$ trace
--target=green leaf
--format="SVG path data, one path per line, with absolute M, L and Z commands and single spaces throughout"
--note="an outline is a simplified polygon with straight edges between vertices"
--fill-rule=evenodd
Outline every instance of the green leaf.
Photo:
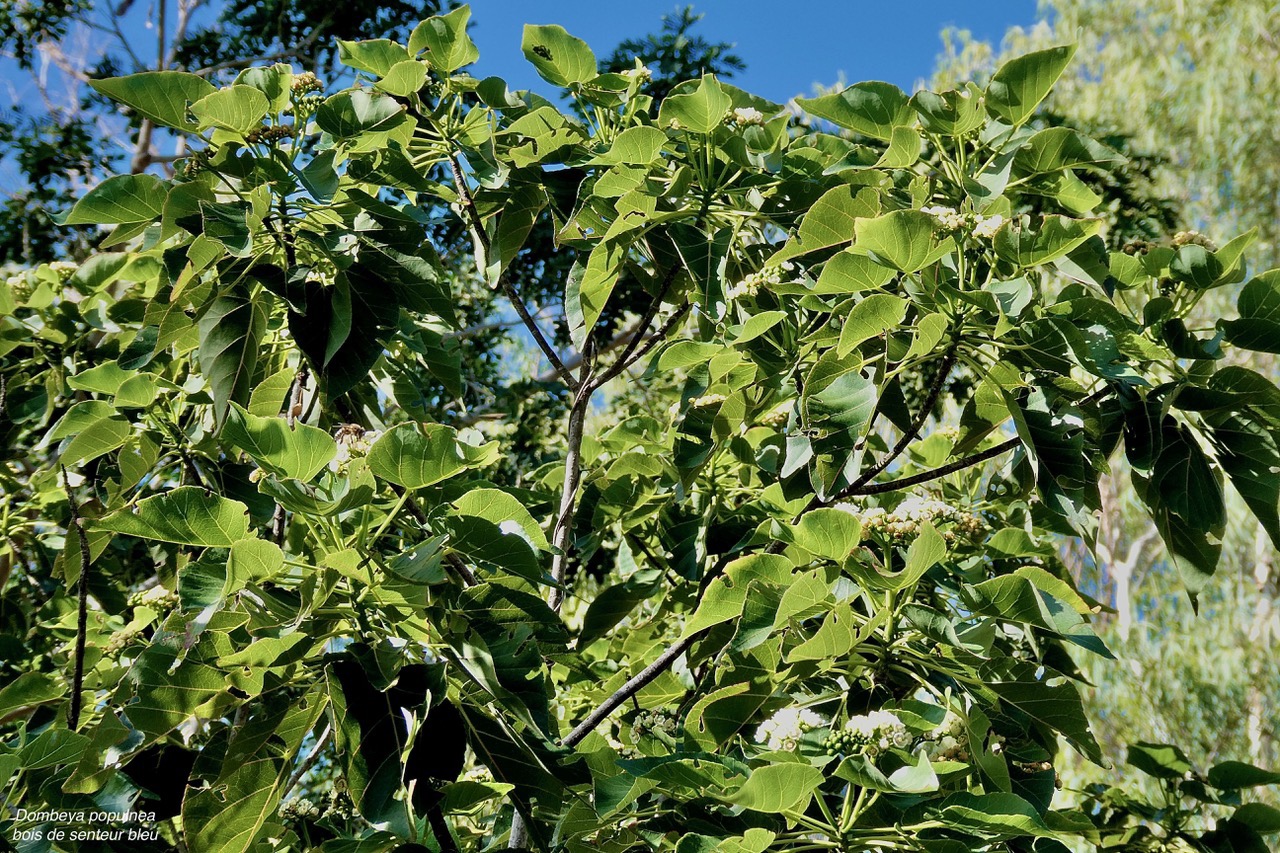
M 696 90 L 688 94 L 670 95 L 661 102 L 658 124 L 663 128 L 674 127 L 702 134 L 709 134 L 722 124 L 733 105 L 732 97 L 725 92 L 714 75 L 707 74 L 703 76 Z
M 911 125 L 915 118 L 908 96 L 896 86 L 888 83 L 871 81 L 855 84 L 838 93 L 810 99 L 798 98 L 797 103 L 809 113 L 828 120 L 841 127 L 887 142 L 893 138 L 893 129 Z
M 242 134 L 246 134 L 260 126 L 270 107 L 267 96 L 256 88 L 245 85 L 234 85 L 210 94 L 191 106 L 191 112 L 199 120 L 201 128 L 216 127 Z
M 822 384 L 817 388 L 810 386 L 806 388 L 803 403 L 808 420 L 815 426 L 824 426 L 828 424 L 839 429 L 858 432 L 868 423 L 877 401 L 877 391 L 875 383 L 856 370 L 849 370 Z
M 362 89 L 355 89 L 339 93 L 325 100 L 316 112 L 316 122 L 320 129 L 340 139 L 348 139 L 367 132 L 381 132 L 391 130 L 400 125 L 407 118 L 404 109 L 393 98 L 382 94 L 374 94 Z
M 1054 835 L 1032 805 L 1022 798 L 1010 793 L 994 793 L 978 795 L 965 792 L 950 795 L 942 804 L 942 819 L 957 828 L 976 830 L 1003 838 L 1010 838 L 1022 836 L 1041 836 L 1050 837 Z
M 268 98 L 270 112 L 276 114 L 283 112 L 289 107 L 291 100 L 291 87 L 293 76 L 291 67 L 283 62 L 269 66 L 244 69 L 235 79 L 235 84 L 254 87 Z
M 280 415 L 287 403 L 286 396 L 292 388 L 297 372 L 291 368 L 285 368 L 263 380 L 251 393 L 247 411 L 252 414 L 261 417 L 274 417 Z
M 822 249 L 852 242 L 855 235 L 855 223 L 862 218 L 874 216 L 879 210 L 879 192 L 869 187 L 860 188 L 843 185 L 827 191 L 811 206 L 801 221 L 797 234 L 769 259 L 769 265 L 777 265 L 788 259 Z
M 924 90 L 916 92 L 911 101 L 925 130 L 929 132 L 953 136 L 963 135 L 981 126 L 984 119 L 982 107 L 982 92 L 974 83 L 967 83 L 964 89 L 944 92 L 939 94 Z
M 901 272 L 914 273 L 937 260 L 953 248 L 950 240 L 939 244 L 935 233 L 936 221 L 932 215 L 919 210 L 898 210 L 873 218 L 859 218 L 855 223 L 856 249 L 870 253 L 879 262 Z
M 1139 742 L 1129 746 L 1126 763 L 1153 777 L 1167 779 L 1181 779 L 1193 769 L 1189 760 L 1180 748 L 1174 745 Z
M 426 68 L 422 63 L 416 60 L 405 60 L 392 67 L 387 73 L 385 77 L 375 85 L 378 90 L 400 97 L 407 97 L 417 92 L 425 85 L 427 73 Z
M 118 696 L 122 702 L 133 697 L 128 706 L 128 719 L 134 728 L 155 738 L 165 735 L 196 714 L 196 710 L 227 689 L 227 673 L 189 654 L 181 633 L 172 633 L 155 640 L 141 652 L 123 679 Z M 200 640 L 203 644 L 211 634 L 206 631 Z
M 712 626 L 738 618 L 741 614 L 752 581 L 757 580 L 782 586 L 788 582 L 791 574 L 791 562 L 781 555 L 767 554 L 755 554 L 736 559 L 727 566 L 724 573 L 709 583 L 694 613 L 684 627 L 684 635 L 689 636 Z
M 479 51 L 466 31 L 470 15 L 470 7 L 464 5 L 446 15 L 428 18 L 417 25 L 410 36 L 408 44 L 409 52 L 415 55 L 427 51 L 426 59 L 433 69 L 447 75 L 479 59 Z
M 89 737 L 61 728 L 49 728 L 42 732 L 20 750 L 18 756 L 24 770 L 35 770 L 78 761 L 89 742 Z
M 24 672 L 19 674 L 0 689 L 0 717 L 7 717 L 16 710 L 55 701 L 67 692 L 67 685 L 62 681 L 44 673 L 34 672 Z
M 825 263 L 813 290 L 817 295 L 834 295 L 856 293 L 878 289 L 892 279 L 894 272 L 863 254 L 857 254 L 849 249 L 836 254 Z
M 638 126 L 625 129 L 616 137 L 608 152 L 596 158 L 597 162 L 612 165 L 621 164 L 643 166 L 648 165 L 658 158 L 667 140 L 666 134 L 658 128 L 647 126 Z
M 1245 502 L 1276 545 L 1280 547 L 1280 451 L 1275 434 L 1256 421 L 1246 416 L 1228 418 L 1213 425 L 1214 450 L 1219 463 Z
M 807 764 L 788 763 L 767 765 L 753 770 L 746 783 L 728 799 L 731 803 L 755 811 L 769 813 L 779 813 L 805 810 L 811 797 L 824 778 L 822 771 Z
M 786 659 L 788 663 L 800 661 L 835 661 L 849 653 L 858 643 L 857 621 L 850 606 L 845 604 L 836 606 L 827 613 L 817 631 L 810 637 L 789 652 Z
M 1243 823 L 1259 834 L 1269 834 L 1280 833 L 1280 810 L 1267 804 L 1254 802 L 1245 804 L 1236 809 L 1232 815 L 1231 820 Z
M 858 519 L 852 514 L 841 509 L 819 508 L 807 512 L 790 531 L 795 544 L 818 557 L 842 562 L 859 547 L 861 540 L 861 531 Z
M 265 305 L 250 296 L 247 288 L 241 285 L 226 294 L 215 298 L 199 321 L 200 343 L 199 350 L 201 371 L 212 389 L 217 423 L 224 423 L 231 402 L 247 403 L 251 389 L 251 380 L 256 364 L 260 342 L 266 329 L 267 319 Z
M 212 494 L 199 487 L 185 486 L 160 495 L 142 500 L 134 507 L 125 507 L 92 523 L 90 528 L 141 538 L 202 547 L 227 547 L 249 536 L 247 507 L 243 503 Z
M 1280 784 L 1280 772 L 1265 770 L 1239 761 L 1226 761 L 1215 765 L 1208 770 L 1207 777 L 1209 784 L 1216 788 L 1227 790 L 1268 785 Z
M 1009 674 L 996 674 L 994 664 L 983 668 L 983 678 L 1002 701 L 1033 719 L 1063 734 L 1074 747 L 1092 761 L 1101 765 L 1103 761 L 1101 748 L 1090 730 L 1079 693 L 1073 684 L 1050 672 L 1043 679 L 1037 677 L 1037 668 L 1032 664 L 1020 662 L 1010 667 Z M 1050 678 L 1057 679 L 1051 685 Z
M 280 476 L 309 481 L 333 459 L 337 451 L 336 441 L 323 430 L 297 422 L 291 429 L 286 420 L 279 417 L 264 418 L 253 415 L 233 402 L 221 436 L 246 452 L 265 469 Z
M 147 174 L 114 176 L 100 183 L 77 201 L 64 221 L 67 225 L 90 224 L 118 224 L 151 223 L 161 216 L 167 194 L 166 184 L 157 177 Z
M 255 538 L 244 538 L 232 544 L 227 563 L 227 581 L 223 591 L 225 596 L 249 584 L 272 579 L 280 573 L 284 566 L 284 553 L 275 543 Z
M 1003 64 L 994 74 L 986 89 L 986 105 L 989 112 L 1014 126 L 1022 124 L 1047 96 L 1075 53 L 1076 45 L 1067 45 L 1034 52 L 1017 57 Z
M 122 446 L 133 432 L 131 424 L 122 417 L 112 416 L 98 419 L 80 429 L 62 449 L 59 463 L 70 466 L 77 466 L 106 454 Z
M 1055 173 L 1069 168 L 1117 165 L 1127 162 L 1125 157 L 1107 146 L 1073 129 L 1065 127 L 1051 127 L 1038 132 L 1018 151 L 1014 161 L 1014 168 L 1020 175 L 1027 176 Z
M 1221 529 L 1226 524 L 1226 509 L 1220 476 L 1216 474 L 1204 452 L 1186 429 L 1165 430 L 1164 447 L 1153 466 L 1150 488 L 1158 495 L 1161 505 L 1180 517 L 1182 523 L 1202 533 Z
M 378 477 L 409 489 L 417 489 L 436 484 L 468 469 L 484 467 L 498 461 L 498 443 L 493 441 L 477 447 L 458 441 L 454 429 L 436 424 L 401 424 L 388 431 L 373 444 L 367 457 L 370 470 Z
M 512 495 L 497 489 L 476 488 L 454 501 L 454 507 L 460 514 L 484 519 L 498 526 L 505 535 L 512 525 L 532 547 L 542 550 L 550 550 L 550 545 L 544 533 L 526 507 Z
M 873 293 L 856 302 L 845 317 L 837 347 L 837 356 L 842 359 L 865 341 L 878 337 L 900 325 L 905 317 L 909 303 L 904 299 L 893 294 Z
M 354 69 L 367 72 L 379 77 L 386 75 L 397 63 L 410 59 L 409 52 L 402 46 L 386 39 L 351 41 L 338 40 L 339 59 L 345 65 Z
M 525 56 L 534 66 L 540 76 L 553 85 L 564 87 L 587 82 L 595 78 L 599 72 L 595 55 L 584 41 L 571 35 L 560 25 L 546 25 L 542 26 L 526 24 L 523 31 L 522 49 Z
M 199 100 L 216 91 L 215 87 L 202 77 L 190 73 L 173 71 L 157 71 L 101 80 L 91 80 L 90 84 L 95 90 L 120 103 L 127 105 L 143 116 L 163 126 L 193 131 L 197 126 L 188 117 L 188 105 Z
M 1033 232 L 1024 227 L 1015 227 L 1016 223 L 1008 223 L 997 232 L 993 241 L 994 249 L 999 257 L 1021 268 L 1034 267 L 1065 256 L 1097 233 L 1101 226 L 1101 220 L 1078 220 L 1056 215 L 1044 216 L 1040 228 Z
M 709 692 L 695 703 L 689 710 L 684 723 L 685 732 L 696 748 L 708 752 L 717 750 L 732 738 L 759 710 L 770 697 L 773 691 L 773 685 L 769 679 L 759 679 L 755 681 L 740 681 Z

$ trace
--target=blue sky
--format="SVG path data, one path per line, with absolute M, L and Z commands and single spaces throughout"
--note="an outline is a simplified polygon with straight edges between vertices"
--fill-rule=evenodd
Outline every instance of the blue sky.
M 695 11 L 706 14 L 697 31 L 712 41 L 732 41 L 749 68 L 732 82 L 755 93 L 781 102 L 796 94 L 809 94 L 814 82 L 833 83 L 842 71 L 847 81 L 884 80 L 910 90 L 917 80 L 927 78 L 941 49 L 940 31 L 948 25 L 971 30 L 976 37 L 998 42 L 1010 25 L 1031 25 L 1037 18 L 1036 0 L 908 0 L 904 2 L 853 0 L 703 0 L 694 3 Z M 541 88 L 539 79 L 520 53 L 521 32 L 523 23 L 560 23 L 604 56 L 623 39 L 659 30 L 661 16 L 684 5 L 666 0 L 471 0 L 475 25 L 471 33 L 481 51 L 481 60 L 471 71 L 479 76 L 500 75 L 514 88 Z

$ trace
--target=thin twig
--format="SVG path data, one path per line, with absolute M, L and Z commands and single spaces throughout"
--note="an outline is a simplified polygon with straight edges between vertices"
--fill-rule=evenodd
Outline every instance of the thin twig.
M 514 287 L 506 277 L 499 274 L 499 283 L 523 322 L 550 363 L 571 387 L 576 387 L 575 381 L 555 350 L 550 344 Z M 468 224 L 477 242 L 483 250 L 485 265 L 490 263 L 492 247 L 476 205 L 464 178 L 457 156 L 451 152 L 448 158 L 453 179 L 468 220 Z
M 850 487 L 854 492 L 871 481 L 893 463 L 919 435 L 929 418 L 936 404 L 956 362 L 959 339 L 957 338 L 944 355 L 937 374 L 927 393 L 915 420 L 886 456 L 866 470 Z
M 660 656 L 625 683 L 607 699 L 578 724 L 562 741 L 564 747 L 573 747 L 592 731 L 616 709 L 653 680 L 671 665 L 704 633 L 698 632 L 680 639 L 668 647 Z
M 281 801 L 300 783 L 302 779 L 317 761 L 332 734 L 332 724 L 328 722 L 311 751 L 298 768 L 290 777 L 280 796 Z
M 71 516 L 71 526 L 75 528 L 79 543 L 81 565 L 77 583 L 78 608 L 71 703 L 68 716 L 68 726 L 72 731 L 77 730 L 81 712 L 84 671 L 85 650 L 87 631 L 87 611 L 88 589 L 87 582 L 91 557 L 83 522 L 79 512 L 65 466 L 60 465 Z
M 692 306 L 687 300 L 663 324 L 657 331 L 645 338 L 633 352 L 625 357 L 621 357 L 604 373 L 596 383 L 597 388 L 640 361 L 660 343 L 665 340 L 668 334 L 683 320 L 685 315 Z
M 667 271 L 651 304 L 643 317 L 635 327 L 635 331 L 626 347 L 614 363 L 604 373 L 596 383 L 596 387 L 599 387 L 625 369 L 636 350 L 646 338 L 648 330 L 659 312 L 680 267 L 680 263 L 673 263 Z
M 852 496 L 864 496 L 888 493 L 905 489 L 928 482 L 971 467 L 996 457 L 1016 448 L 1021 444 L 1021 438 L 1015 437 L 985 450 L 962 458 L 946 465 L 917 474 L 882 483 L 873 483 L 865 485 L 856 491 L 850 490 L 841 493 L 837 499 Z

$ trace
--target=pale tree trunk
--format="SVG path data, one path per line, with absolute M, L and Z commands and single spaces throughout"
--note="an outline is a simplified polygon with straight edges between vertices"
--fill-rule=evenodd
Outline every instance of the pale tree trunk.
M 1251 763 L 1265 767 L 1270 760 L 1274 733 L 1269 729 L 1273 721 L 1267 706 L 1270 697 L 1263 683 L 1265 668 L 1273 664 L 1272 648 L 1274 644 L 1273 616 L 1278 580 L 1275 569 L 1275 551 L 1266 533 L 1259 526 L 1255 538 L 1253 576 L 1257 592 L 1253 615 L 1247 633 L 1251 661 L 1249 669 L 1250 682 L 1246 707 L 1246 732 Z

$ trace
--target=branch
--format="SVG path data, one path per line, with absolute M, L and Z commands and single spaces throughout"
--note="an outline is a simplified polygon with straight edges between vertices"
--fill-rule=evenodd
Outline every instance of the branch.
M 659 657 L 630 679 L 603 703 L 594 710 L 561 741 L 564 747 L 573 747 L 592 731 L 616 709 L 663 672 L 693 644 L 705 632 L 698 632 L 681 639 L 669 646 Z
M 641 341 L 638 336 L 633 342 L 640 341 L 639 346 L 630 353 L 624 353 L 596 382 L 597 388 L 640 361 L 660 343 L 665 340 L 667 336 L 683 319 L 692 306 L 687 300 L 663 324 L 658 330 Z
M 597 388 L 624 370 L 638 347 L 646 337 L 647 331 L 653 322 L 665 299 L 680 267 L 680 263 L 673 263 L 667 271 L 651 304 L 643 317 L 634 328 L 635 330 L 625 350 L 596 383 Z
M 930 416 L 957 360 L 957 350 L 959 343 L 958 339 L 952 343 L 942 360 L 938 373 L 928 391 L 915 420 L 886 456 L 866 470 L 849 488 L 856 490 L 864 486 L 889 467 L 919 435 Z
M 883 483 L 871 483 L 855 490 L 851 487 L 838 494 L 836 499 L 853 496 L 864 496 L 888 493 L 905 489 L 928 482 L 971 467 L 1003 454 L 1018 447 L 1021 443 L 1020 438 L 1014 437 L 992 447 L 931 470 Z
M 60 466 L 71 515 L 71 526 L 75 528 L 79 544 L 81 563 L 77 584 L 78 611 L 76 637 L 74 651 L 74 664 L 71 703 L 68 715 L 68 726 L 73 731 L 77 729 L 81 712 L 87 627 L 87 602 L 88 596 L 87 581 L 90 565 L 91 555 L 82 519 L 74 497 L 65 466 Z
M 280 796 L 281 801 L 297 786 L 305 775 L 316 762 L 332 734 L 332 726 L 330 722 L 325 728 L 311 751 L 303 762 L 289 779 Z
M 499 275 L 499 282 L 521 319 L 552 366 L 571 387 L 576 387 L 576 383 L 554 348 L 550 345 L 512 284 L 504 276 Z M 450 153 L 448 158 L 453 179 L 463 208 L 466 212 L 470 228 L 477 242 L 483 250 L 487 265 L 492 249 L 488 235 L 484 230 L 480 215 L 462 174 L 461 167 L 456 154 Z
M 558 611 L 564 599 L 564 584 L 573 532 L 573 524 L 577 495 L 581 479 L 581 451 L 586 415 L 594 387 L 589 381 L 589 374 L 584 374 L 582 387 L 576 395 L 568 416 L 567 450 L 565 462 L 565 476 L 559 511 L 553 531 L 552 545 L 555 550 L 552 562 L 551 573 L 554 583 L 548 597 L 548 605 L 554 611 Z

